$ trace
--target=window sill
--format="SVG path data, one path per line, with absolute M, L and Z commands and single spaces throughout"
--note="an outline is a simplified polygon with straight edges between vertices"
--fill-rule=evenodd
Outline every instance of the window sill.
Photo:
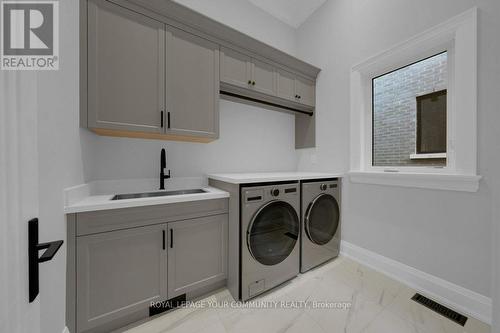
M 410 155 L 410 159 L 414 160 L 421 159 L 443 159 L 447 158 L 447 153 L 430 153 L 428 154 L 412 154 Z
M 373 171 L 369 172 L 352 171 L 348 173 L 351 183 L 371 184 L 404 187 L 432 189 L 452 191 L 477 192 L 479 188 L 479 183 L 482 177 L 483 176 L 448 174 L 436 174 L 393 172 L 390 173 Z

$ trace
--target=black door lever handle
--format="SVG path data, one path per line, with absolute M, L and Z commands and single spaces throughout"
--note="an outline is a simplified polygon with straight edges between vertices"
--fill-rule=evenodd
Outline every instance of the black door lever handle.
M 48 243 L 44 243 L 38 244 L 38 250 L 40 250 L 47 249 L 38 260 L 39 263 L 50 261 L 55 255 L 63 244 L 63 240 L 59 240 L 59 241 L 50 242 Z
M 29 301 L 30 303 L 34 301 L 39 293 L 39 264 L 51 260 L 55 255 L 63 244 L 63 240 L 38 244 L 38 219 L 34 218 L 28 222 L 28 243 L 29 277 Z M 39 257 L 39 251 L 45 249 L 45 252 Z

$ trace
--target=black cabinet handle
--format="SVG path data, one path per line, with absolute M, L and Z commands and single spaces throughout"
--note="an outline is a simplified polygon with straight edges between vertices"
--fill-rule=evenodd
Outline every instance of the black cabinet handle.
M 171 121 L 170 112 L 167 112 L 167 128 L 169 128 L 170 130 L 171 125 Z
M 28 222 L 28 238 L 29 274 L 29 301 L 30 303 L 34 301 L 39 293 L 39 264 L 45 262 L 50 261 L 55 255 L 63 244 L 62 240 L 44 243 L 38 243 L 38 219 L 34 218 Z M 40 257 L 39 255 L 39 250 L 46 250 Z
M 170 248 L 173 248 L 173 229 L 170 229 Z
M 161 114 L 161 128 L 165 127 L 164 126 L 164 112 L 162 109 Z
M 248 85 L 251 85 L 252 83 L 252 81 L 250 79 L 248 82 Z
M 162 230 L 162 249 L 165 250 L 165 230 Z
M 254 81 L 253 80 L 252 85 L 255 86 L 256 82 Z

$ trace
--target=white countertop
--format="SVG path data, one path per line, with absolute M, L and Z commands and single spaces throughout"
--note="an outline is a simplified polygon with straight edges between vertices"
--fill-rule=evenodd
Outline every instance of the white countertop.
M 117 200 L 111 200 L 115 194 L 97 195 L 89 195 L 84 197 L 80 200 L 65 206 L 64 211 L 66 214 L 115 209 L 146 206 L 169 204 L 174 203 L 195 201 L 225 198 L 229 198 L 229 193 L 212 187 L 204 187 L 205 193 L 177 195 L 157 197 Z
M 225 182 L 235 184 L 242 184 L 266 182 L 287 181 L 309 180 L 313 179 L 334 178 L 338 178 L 344 175 L 337 173 L 302 172 L 274 172 L 272 173 L 237 173 L 215 174 L 208 175 L 208 178 Z

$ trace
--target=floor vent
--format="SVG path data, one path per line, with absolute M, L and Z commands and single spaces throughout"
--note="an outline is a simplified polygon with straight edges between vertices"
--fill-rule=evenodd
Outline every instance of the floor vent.
M 467 317 L 456 312 L 422 295 L 417 293 L 412 298 L 412 300 L 424 306 L 445 317 L 453 321 L 462 326 L 465 326 L 466 322 L 468 318 Z

